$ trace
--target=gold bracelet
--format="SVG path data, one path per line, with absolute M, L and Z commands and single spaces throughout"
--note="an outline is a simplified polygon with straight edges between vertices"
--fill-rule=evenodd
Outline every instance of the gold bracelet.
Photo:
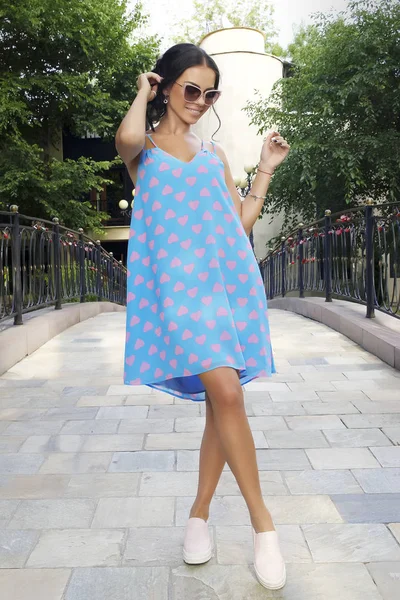
M 262 170 L 258 168 L 257 167 L 257 172 L 262 172 L 262 173 L 270 175 L 272 178 L 273 174 L 274 173 L 267 172 Z

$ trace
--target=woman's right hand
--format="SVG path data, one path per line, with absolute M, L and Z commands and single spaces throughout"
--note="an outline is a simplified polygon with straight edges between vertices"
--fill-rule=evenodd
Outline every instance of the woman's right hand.
M 158 90 L 158 86 L 161 82 L 163 78 L 159 75 L 153 72 L 150 72 L 139 75 L 137 82 L 138 90 L 142 91 L 147 93 L 147 102 L 154 100 L 156 96 Z

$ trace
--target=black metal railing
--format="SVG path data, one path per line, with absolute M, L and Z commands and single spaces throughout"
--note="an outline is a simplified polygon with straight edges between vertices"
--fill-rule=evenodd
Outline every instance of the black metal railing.
M 123 305 L 126 304 L 127 269 L 100 245 L 100 241 L 95 241 L 84 235 L 83 230 L 76 231 L 60 226 L 58 219 L 54 218 L 52 222 L 19 214 L 18 207 L 14 205 L 9 212 L 0 211 L 0 322 L 13 318 L 16 325 L 23 324 L 22 314 L 52 305 L 57 309 L 61 309 L 62 302 L 78 302 L 106 300 Z
M 266 258 L 261 261 L 260 266 L 268 298 L 291 296 L 297 291 L 300 298 L 310 295 L 324 295 L 327 302 L 331 302 L 333 297 L 344 299 L 366 305 L 366 317 L 373 318 L 375 309 L 400 319 L 399 263 L 400 251 L 400 209 L 398 203 L 374 204 L 369 200 L 365 206 L 333 214 L 327 210 L 324 218 L 306 226 L 302 224 L 288 237 L 283 237 L 277 247 L 270 249 Z

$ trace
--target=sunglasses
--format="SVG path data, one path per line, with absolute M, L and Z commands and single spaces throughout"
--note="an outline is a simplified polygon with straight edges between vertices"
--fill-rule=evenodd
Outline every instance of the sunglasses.
M 183 88 L 184 97 L 185 101 L 190 102 L 196 102 L 202 95 L 207 106 L 213 105 L 219 98 L 221 94 L 221 90 L 208 90 L 204 92 L 197 86 L 191 83 L 187 83 L 181 84 L 177 82 L 173 82 Z

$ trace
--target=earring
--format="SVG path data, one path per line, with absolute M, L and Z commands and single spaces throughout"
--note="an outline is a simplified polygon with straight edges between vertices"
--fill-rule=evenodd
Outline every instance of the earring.
M 163 101 L 165 103 L 163 104 L 168 104 L 168 97 L 165 97 Z

